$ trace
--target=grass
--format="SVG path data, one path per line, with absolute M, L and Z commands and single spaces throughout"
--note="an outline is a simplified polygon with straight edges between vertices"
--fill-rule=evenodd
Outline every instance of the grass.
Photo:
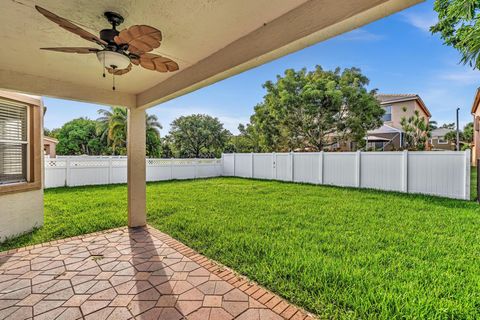
M 474 319 L 480 316 L 480 207 L 474 202 L 376 191 L 229 178 L 217 178 L 202 180 L 149 183 L 147 187 L 148 223 L 180 240 L 206 255 L 229 266 L 293 302 L 325 318 L 356 319 Z M 30 234 L 9 241 L 1 246 L 0 250 L 125 225 L 126 221 L 126 185 L 53 189 L 45 191 L 45 227 Z

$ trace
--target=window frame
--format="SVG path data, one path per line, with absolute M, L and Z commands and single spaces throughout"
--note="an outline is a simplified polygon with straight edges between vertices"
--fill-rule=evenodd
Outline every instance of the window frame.
M 42 171 L 41 167 L 42 163 L 41 151 L 42 143 L 42 109 L 40 101 L 34 99 L 27 96 L 10 93 L 0 92 L 0 102 L 6 105 L 19 106 L 23 106 L 27 108 L 27 123 L 26 160 L 25 158 L 26 166 L 25 171 L 26 177 L 26 181 L 18 181 L 10 183 L 0 184 L 0 195 L 6 194 L 23 192 L 41 189 L 42 187 Z
M 385 105 L 387 106 L 383 106 L 383 108 L 385 111 L 384 115 L 382 117 L 382 121 L 385 122 L 391 122 L 392 120 L 392 105 Z M 388 114 L 389 115 L 389 119 L 385 119 L 385 118 Z M 388 113 L 387 114 L 387 110 L 388 108 L 390 112 Z

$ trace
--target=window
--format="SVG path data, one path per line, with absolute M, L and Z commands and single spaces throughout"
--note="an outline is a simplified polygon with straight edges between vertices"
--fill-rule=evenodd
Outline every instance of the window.
M 440 144 L 448 144 L 448 141 L 446 140 L 442 137 L 438 137 L 437 141 L 439 145 Z
M 0 101 L 0 185 L 27 181 L 27 157 L 28 143 L 27 139 L 28 135 L 28 106 L 24 105 L 7 103 Z
M 384 122 L 387 121 L 391 121 L 392 117 L 392 115 L 391 110 L 392 112 L 392 107 L 390 106 L 386 106 L 385 108 L 384 106 L 385 113 L 382 118 L 382 119 Z

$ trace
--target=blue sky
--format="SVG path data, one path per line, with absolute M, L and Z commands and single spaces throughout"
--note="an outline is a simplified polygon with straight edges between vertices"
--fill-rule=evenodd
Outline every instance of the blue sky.
M 431 0 L 348 33 L 315 45 L 204 88 L 149 109 L 148 112 L 156 114 L 163 126 L 162 135 L 167 134 L 172 120 L 179 116 L 197 113 L 205 113 L 219 118 L 230 131 L 237 133 L 238 123 L 247 123 L 254 107 L 260 101 L 265 93 L 261 85 L 268 80 L 272 80 L 288 68 L 300 69 L 304 67 L 311 69 L 320 64 L 324 69 L 333 69 L 338 66 L 343 67 L 359 67 L 370 80 L 370 89 L 377 88 L 382 93 L 416 93 L 420 95 L 433 115 L 432 119 L 442 123 L 455 121 L 455 108 L 461 107 L 460 121 L 462 126 L 471 120 L 470 109 L 476 89 L 480 84 L 480 72 L 459 64 L 460 55 L 453 49 L 443 45 L 438 36 L 432 36 L 428 31 L 429 26 L 435 23 L 436 17 L 433 7 Z M 48 108 L 45 119 L 45 127 L 50 129 L 55 128 L 72 119 L 79 117 L 98 118 L 96 110 L 105 107 L 101 106 L 57 99 L 45 98 L 45 103 Z

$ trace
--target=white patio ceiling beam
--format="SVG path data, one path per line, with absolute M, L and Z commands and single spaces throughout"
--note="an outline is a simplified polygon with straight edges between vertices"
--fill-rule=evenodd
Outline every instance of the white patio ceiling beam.
M 310 0 L 252 32 L 235 41 L 204 59 L 164 81 L 137 95 L 136 104 L 138 108 L 148 108 L 221 80 L 285 55 L 327 39 L 346 32 L 424 1 L 419 0 Z

